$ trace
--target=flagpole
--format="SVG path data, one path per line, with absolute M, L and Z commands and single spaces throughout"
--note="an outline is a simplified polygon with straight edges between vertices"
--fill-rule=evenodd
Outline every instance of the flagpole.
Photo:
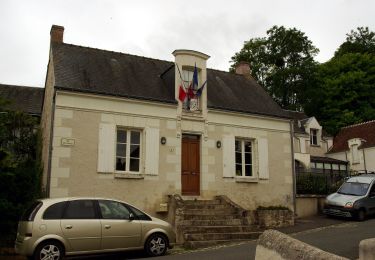
M 185 84 L 183 83 L 185 83 L 183 79 L 182 78 L 181 72 L 179 68 L 178 64 L 175 63 L 176 67 L 177 66 L 180 78 L 181 81 L 184 88 L 185 89 L 186 89 Z

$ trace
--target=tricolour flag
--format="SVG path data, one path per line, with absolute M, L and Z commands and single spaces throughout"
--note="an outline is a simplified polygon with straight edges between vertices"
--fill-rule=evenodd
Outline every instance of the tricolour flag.
M 198 73 L 197 69 L 196 64 L 195 64 L 193 76 L 192 89 L 196 90 L 198 87 Z
M 196 95 L 198 97 L 200 97 L 201 96 L 205 85 L 206 85 L 207 81 L 205 81 L 201 87 L 197 90 Z
M 184 102 L 185 98 L 186 98 L 187 94 L 184 89 L 182 85 L 182 83 L 179 87 L 179 100 L 182 102 Z

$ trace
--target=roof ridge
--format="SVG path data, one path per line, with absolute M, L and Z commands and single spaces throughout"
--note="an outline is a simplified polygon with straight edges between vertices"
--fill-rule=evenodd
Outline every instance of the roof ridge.
M 343 127 L 342 128 L 342 129 L 347 128 L 356 127 L 362 125 L 369 124 L 370 123 L 374 123 L 375 121 L 375 120 L 369 120 L 371 121 L 367 121 L 351 125 Z
M 96 51 L 101 51 L 111 53 L 124 55 L 131 56 L 135 57 L 142 58 L 146 59 L 159 61 L 166 62 L 174 64 L 174 62 L 172 61 L 163 60 L 155 58 L 147 57 L 144 56 L 127 53 L 122 52 L 118 51 L 113 51 L 105 49 L 96 48 L 87 46 L 73 44 L 67 43 L 57 43 L 57 45 L 66 45 L 79 48 L 95 50 Z

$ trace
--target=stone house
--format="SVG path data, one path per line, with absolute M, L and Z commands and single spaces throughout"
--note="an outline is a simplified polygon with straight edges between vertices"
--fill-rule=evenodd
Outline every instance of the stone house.
M 348 126 L 341 129 L 334 139 L 332 148 L 329 151 L 327 155 L 332 158 L 348 161 L 349 163 L 350 170 L 356 172 L 360 173 L 364 173 L 375 172 L 375 121 L 370 121 L 362 123 Z
M 64 27 L 52 25 L 49 61 L 46 80 L 42 121 L 43 137 L 44 187 L 49 197 L 74 196 L 98 196 L 122 199 L 152 214 L 163 211 L 168 195 L 177 194 L 185 198 L 210 199 L 223 194 L 242 208 L 251 210 L 261 206 L 283 206 L 293 210 L 293 172 L 291 122 L 288 116 L 250 75 L 250 68 L 246 63 L 239 64 L 235 74 L 206 68 L 209 56 L 200 52 L 188 50 L 174 50 L 174 62 L 172 62 L 63 43 Z M 191 95 L 186 87 L 196 81 L 196 87 Z M 181 94 L 189 96 L 180 102 Z
M 315 117 L 309 117 L 303 112 L 299 112 L 286 110 L 290 117 L 293 118 L 294 146 L 294 150 L 295 170 L 296 174 L 307 172 L 320 173 L 347 173 L 347 160 L 340 160 L 333 158 L 327 154 L 333 144 L 333 137 L 326 133 Z

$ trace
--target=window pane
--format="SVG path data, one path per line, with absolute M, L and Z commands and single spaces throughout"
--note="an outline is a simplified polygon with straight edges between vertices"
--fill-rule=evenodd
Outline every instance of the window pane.
M 241 153 L 236 152 L 235 154 L 236 158 L 236 161 L 235 161 L 237 164 L 241 164 L 242 162 Z
M 245 153 L 249 153 L 250 152 L 251 154 L 251 142 L 247 141 L 246 141 L 244 145 L 245 147 Z
M 236 164 L 236 176 L 242 176 L 242 165 L 240 164 Z
M 132 159 L 131 157 L 130 162 L 130 171 L 133 171 L 138 172 L 139 170 L 139 159 Z
M 120 143 L 126 143 L 126 131 L 124 130 L 117 130 L 117 142 Z
M 131 144 L 140 144 L 140 132 L 135 131 L 131 131 Z
M 235 143 L 235 151 L 237 152 L 241 152 L 241 141 L 236 140 Z
M 68 204 L 64 217 L 66 219 L 94 219 L 95 217 L 94 205 L 92 200 L 76 200 L 74 201 L 70 201 Z
M 102 216 L 105 219 L 129 219 L 130 212 L 129 211 L 123 204 L 115 201 L 101 200 L 99 200 L 99 205 Z
M 252 166 L 250 165 L 245 165 L 245 176 L 252 176 Z
M 324 163 L 324 169 L 331 169 L 331 164 L 327 163 Z
M 316 168 L 319 169 L 323 169 L 323 163 L 316 163 Z
M 340 170 L 346 170 L 346 165 L 340 165 Z
M 245 164 L 252 164 L 252 154 L 250 153 L 245 153 Z
M 61 219 L 62 217 L 63 211 L 67 202 L 62 202 L 54 204 L 47 208 L 43 215 L 43 219 Z
M 337 164 L 332 164 L 332 169 L 334 170 L 338 170 L 339 169 L 339 165 Z
M 125 158 L 121 158 L 117 157 L 116 160 L 116 170 L 119 171 L 125 171 L 126 165 L 126 160 Z
M 140 156 L 139 157 L 140 153 L 140 146 L 138 145 L 131 145 L 130 148 L 130 157 L 133 158 L 139 158 Z
M 117 144 L 116 153 L 117 156 L 126 157 L 126 144 Z

